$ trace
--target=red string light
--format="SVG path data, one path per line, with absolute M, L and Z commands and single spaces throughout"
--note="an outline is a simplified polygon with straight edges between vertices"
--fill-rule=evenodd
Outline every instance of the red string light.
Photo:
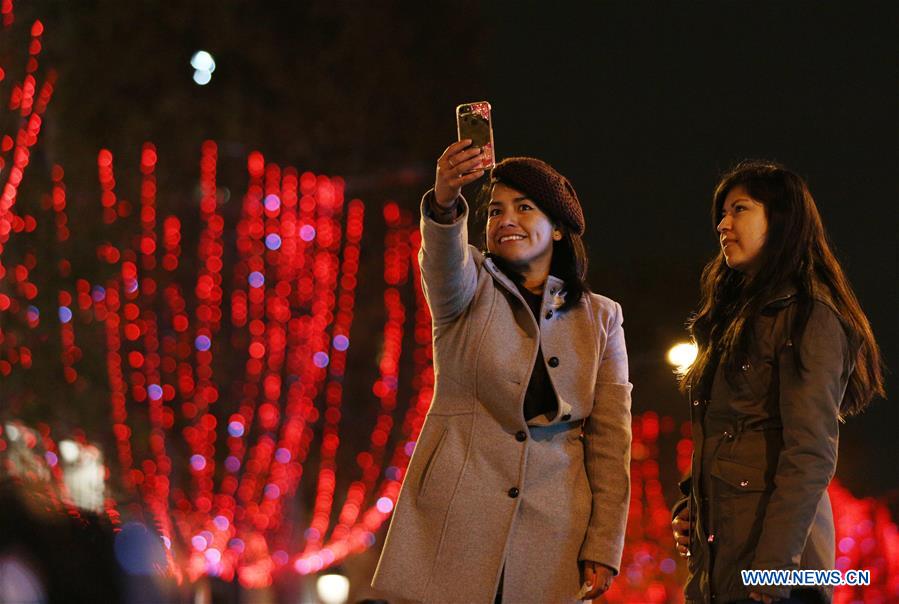
M 7 28 L 13 24 L 14 20 L 14 5 L 13 0 L 3 0 L 0 3 L 0 14 L 2 14 L 2 19 L 3 27 Z

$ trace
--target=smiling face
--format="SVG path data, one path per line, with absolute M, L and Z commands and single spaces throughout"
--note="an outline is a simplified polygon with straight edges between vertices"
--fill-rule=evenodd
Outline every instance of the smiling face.
M 760 202 L 750 197 L 743 186 L 736 186 L 727 194 L 721 210 L 721 219 L 717 227 L 721 247 L 728 267 L 752 276 L 757 272 L 760 265 L 768 231 L 768 223 L 765 206 Z
M 562 239 L 561 231 L 555 228 L 549 217 L 526 195 L 501 183 L 496 183 L 492 189 L 491 197 L 487 210 L 487 225 L 486 234 L 488 251 L 500 257 L 522 273 L 536 272 L 548 274 L 553 252 L 553 241 Z

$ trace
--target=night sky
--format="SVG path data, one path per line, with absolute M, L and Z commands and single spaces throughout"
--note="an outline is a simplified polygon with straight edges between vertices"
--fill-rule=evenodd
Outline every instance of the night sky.
M 46 24 L 46 60 L 60 71 L 58 92 L 47 118 L 46 162 L 64 161 L 73 187 L 95 187 L 97 149 L 106 146 L 123 158 L 137 158 L 142 141 L 153 140 L 160 150 L 160 191 L 188 190 L 195 181 L 199 146 L 206 137 L 220 141 L 223 158 L 239 176 L 248 150 L 259 149 L 271 160 L 346 177 L 350 193 L 375 204 L 391 197 L 412 211 L 431 180 L 435 158 L 455 138 L 454 107 L 463 101 L 491 101 L 498 156 L 533 155 L 549 161 L 573 182 L 585 208 L 592 288 L 623 303 L 636 412 L 652 409 L 686 420 L 689 411 L 663 358 L 668 346 L 685 336 L 683 323 L 696 302 L 701 267 L 717 250 L 709 213 L 711 191 L 720 172 L 745 157 L 780 160 L 807 178 L 836 250 L 873 325 L 888 364 L 888 394 L 897 368 L 897 164 L 897 8 L 889 2 L 687 2 L 475 3 L 292 3 L 196 2 L 184 7 L 165 3 L 98 2 L 17 4 L 18 17 L 40 16 Z M 894 432 L 899 416 L 894 401 L 877 401 L 866 414 L 843 427 L 838 476 L 858 495 L 897 493 L 899 478 L 891 461 L 899 456 Z M 200 47 L 211 51 L 218 64 L 212 82 L 202 89 L 191 82 L 190 55 Z M 184 198 L 162 195 L 160 209 L 178 208 Z
M 490 13 L 489 64 L 483 91 L 494 105 L 496 145 L 500 156 L 530 154 L 546 159 L 571 179 L 585 208 L 593 287 L 623 303 L 636 411 L 659 407 L 687 419 L 687 408 L 675 390 L 661 355 L 680 336 L 684 319 L 696 305 L 701 267 L 718 249 L 710 218 L 711 193 L 719 173 L 744 158 L 774 159 L 806 177 L 834 247 L 870 319 L 890 370 L 887 387 L 889 397 L 899 349 L 897 326 L 897 149 L 896 10 L 884 4 L 838 2 L 606 3 L 550 12 L 536 3 Z M 894 433 L 899 414 L 893 401 L 878 401 L 863 415 L 843 426 L 838 477 L 860 494 L 881 493 L 899 486 L 899 476 L 891 462 L 899 453 Z

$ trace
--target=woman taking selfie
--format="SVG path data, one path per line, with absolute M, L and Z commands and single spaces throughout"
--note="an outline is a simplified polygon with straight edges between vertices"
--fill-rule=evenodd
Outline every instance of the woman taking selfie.
M 694 449 L 691 479 L 683 483 L 687 497 L 675 507 L 673 523 L 678 552 L 688 558 L 690 574 L 685 590 L 687 602 L 830 602 L 833 589 L 822 586 L 797 588 L 786 585 L 745 586 L 740 570 L 834 569 L 834 524 L 827 489 L 836 469 L 839 421 L 862 411 L 873 396 L 884 396 L 879 350 L 868 321 L 839 264 L 830 249 L 816 205 L 804 181 L 794 173 L 774 163 L 752 161 L 738 165 L 721 179 L 713 195 L 713 223 L 719 236 L 721 252 L 704 268 L 701 307 L 689 325 L 698 346 L 697 359 L 682 379 L 682 387 L 690 393 Z
M 429 602 L 568 602 L 597 596 L 607 590 L 620 564 L 629 499 L 630 391 L 621 309 L 613 300 L 591 293 L 585 280 L 587 259 L 581 237 L 585 226 L 581 207 L 571 183 L 546 163 L 532 158 L 508 158 L 492 169 L 486 211 L 486 254 L 467 243 L 468 207 L 460 188 L 484 175 L 481 151 L 465 140 L 450 145 L 437 161 L 436 186 L 422 200 L 420 263 L 424 290 L 433 320 L 435 389 L 432 404 L 408 468 L 373 583 L 374 587 L 411 600 Z

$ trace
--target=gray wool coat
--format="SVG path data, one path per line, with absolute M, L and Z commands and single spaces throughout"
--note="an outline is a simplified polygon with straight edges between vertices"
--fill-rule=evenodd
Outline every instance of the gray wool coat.
M 576 307 L 562 314 L 554 311 L 564 303 L 564 283 L 551 275 L 545 287 L 539 325 L 512 281 L 476 248 L 467 244 L 468 205 L 462 200 L 462 213 L 453 224 L 441 225 L 429 217 L 428 193 L 422 203 L 420 264 L 424 289 L 433 319 L 435 394 L 404 480 L 373 582 L 373 587 L 414 601 L 492 604 L 503 572 L 503 602 L 572 602 L 580 588 L 579 560 L 593 560 L 618 570 L 622 553 L 630 492 L 631 394 L 620 304 L 598 294 L 586 294 Z M 526 423 L 523 413 L 523 399 L 540 346 L 558 402 L 556 411 Z

